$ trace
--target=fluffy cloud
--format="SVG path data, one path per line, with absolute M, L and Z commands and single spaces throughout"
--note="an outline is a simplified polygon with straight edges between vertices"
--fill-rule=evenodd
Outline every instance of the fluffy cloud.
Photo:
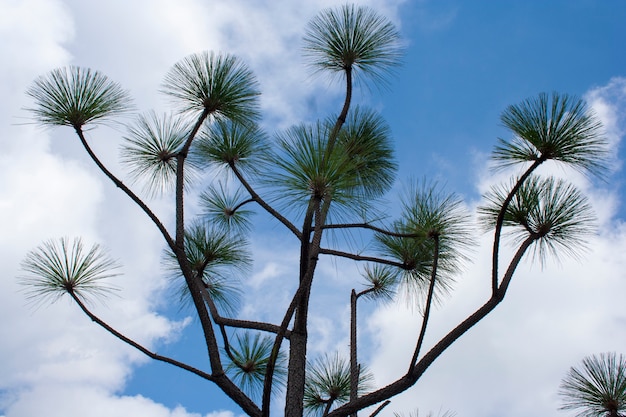
M 87 417 L 126 415 L 168 417 L 197 417 L 181 407 L 170 409 L 147 398 L 121 394 L 135 367 L 148 359 L 90 322 L 70 300 L 63 299 L 50 306 L 28 306 L 15 277 L 20 275 L 19 263 L 27 251 L 49 238 L 81 236 L 88 242 L 103 243 L 124 266 L 124 275 L 113 280 L 122 291 L 92 308 L 112 325 L 150 348 L 175 339 L 187 322 L 173 322 L 155 312 L 155 306 L 162 301 L 166 281 L 159 273 L 160 239 L 154 228 L 85 158 L 69 129 L 42 130 L 31 124 L 22 108 L 30 106 L 24 92 L 35 78 L 53 68 L 69 64 L 96 68 L 129 89 L 139 109 L 166 108 L 158 91 L 162 78 L 170 66 L 187 54 L 208 49 L 228 51 L 243 56 L 258 74 L 265 94 L 263 104 L 272 119 L 286 122 L 302 115 L 310 105 L 305 99 L 323 80 L 301 85 L 303 67 L 295 47 L 304 23 L 321 8 L 335 4 L 329 0 L 299 4 L 285 0 L 261 2 L 233 1 L 226 3 L 191 0 L 177 1 L 97 2 L 41 0 L 12 1 L 0 0 L 0 46 L 7 65 L 0 67 L 0 138 L 3 150 L 0 160 L 0 218 L 6 219 L 0 239 L 0 261 L 3 266 L 3 278 L 0 282 L 0 354 L 4 359 L 0 371 L 0 413 L 7 417 L 79 415 Z M 118 173 L 116 141 L 110 136 L 120 136 L 117 125 L 87 132 L 97 152 Z M 392 16 L 400 1 L 375 1 Z M 172 213 L 159 202 L 153 202 L 157 211 L 167 219 Z M 206 417 L 233 417 L 232 411 L 215 411 Z M 270 268 L 258 277 L 259 282 L 276 274 Z M 269 65 L 280 57 L 285 65 Z
M 125 346 L 89 321 L 74 305 L 63 299 L 51 306 L 29 306 L 15 279 L 20 274 L 19 263 L 27 251 L 49 238 L 80 235 L 88 241 L 102 241 L 101 218 L 108 195 L 102 182 L 82 161 L 56 155 L 51 152 L 51 132 L 24 123 L 22 108 L 27 106 L 24 92 L 32 80 L 42 71 L 67 63 L 71 56 L 62 45 L 72 40 L 73 22 L 64 5 L 56 2 L 3 2 L 2 33 L 12 35 L 2 36 L 3 51 L 12 52 L 11 65 L 0 68 L 2 91 L 0 134 L 4 151 L 0 158 L 0 216 L 5 220 L 0 238 L 0 262 L 3 266 L 3 276 L 0 282 L 0 314 L 3 324 L 0 330 L 0 354 L 4 358 L 0 375 L 0 408 L 9 416 L 91 414 L 78 408 L 91 408 L 93 413 L 106 413 L 92 410 L 95 404 L 102 404 L 101 410 L 114 408 L 115 402 L 125 402 L 136 409 L 151 402 L 145 399 L 116 397 L 112 394 L 122 388 L 134 365 L 145 360 L 141 355 Z M 129 293 L 127 284 L 117 297 L 110 298 L 106 306 L 94 306 L 105 318 L 149 347 L 159 340 L 174 337 L 182 326 L 153 313 L 151 297 L 155 296 L 163 285 L 160 279 L 153 279 L 159 259 L 152 256 L 142 274 L 137 274 L 134 284 L 144 288 L 144 292 Z M 183 416 L 182 410 L 170 411 L 153 403 L 143 415 Z M 127 230 L 150 236 L 145 224 L 130 216 Z M 140 269 L 132 266 L 125 271 L 132 274 Z M 125 251 L 123 247 L 113 254 L 117 257 Z M 158 256 L 159 250 L 157 245 L 150 250 Z M 76 412 L 68 412 L 74 403 L 77 407 Z M 160 407 L 160 414 L 147 411 Z M 129 250 L 130 255 L 137 254 L 140 250 Z
M 111 397 L 109 392 L 90 386 L 76 384 L 78 385 L 53 386 L 39 385 L 31 391 L 22 393 L 20 401 L 11 408 L 7 416 L 33 416 L 42 414 L 42 405 L 45 405 L 45 415 L 52 417 L 61 417 L 71 415 L 78 415 L 98 417 L 121 417 L 131 415 L 139 417 L 203 417 L 199 414 L 187 412 L 184 408 L 180 407 L 170 409 L 147 398 L 140 396 L 119 396 Z M 219 411 L 205 415 L 205 417 L 236 417 L 231 411 Z

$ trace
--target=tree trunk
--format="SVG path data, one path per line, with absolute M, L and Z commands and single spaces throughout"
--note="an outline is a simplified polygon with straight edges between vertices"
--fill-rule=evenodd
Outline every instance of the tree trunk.
M 350 308 L 351 312 L 350 329 L 350 401 L 356 400 L 358 393 L 358 383 L 360 371 L 358 364 L 357 351 L 357 295 L 354 289 L 351 291 Z M 351 414 L 351 417 L 357 417 L 357 412 Z

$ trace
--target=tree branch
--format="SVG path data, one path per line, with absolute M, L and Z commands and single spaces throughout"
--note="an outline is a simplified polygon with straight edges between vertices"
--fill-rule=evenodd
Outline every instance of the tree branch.
M 277 334 L 282 331 L 281 326 L 279 326 L 271 323 L 246 320 L 236 319 L 220 316 L 213 318 L 216 324 L 230 327 L 264 331 L 267 332 Z M 284 333 L 284 338 L 289 339 L 291 335 L 291 331 L 287 330 Z
M 376 232 L 382 234 L 394 237 L 409 238 L 413 238 L 422 237 L 424 234 L 410 233 L 403 233 L 390 231 L 367 223 L 349 223 L 345 224 L 330 224 L 322 226 L 322 228 L 327 229 L 338 229 L 357 228 L 361 228 L 371 230 Z
M 230 167 L 240 182 L 248 192 L 253 200 L 256 202 L 272 216 L 280 222 L 298 238 L 301 239 L 301 232 L 287 219 L 283 216 L 260 197 L 252 187 L 245 179 L 234 163 L 229 163 Z
M 202 295 L 205 301 L 209 308 L 209 311 L 213 319 L 213 321 L 217 323 L 216 319 L 219 315 L 217 308 L 213 300 L 207 290 L 206 284 L 198 277 L 202 290 Z M 224 341 L 224 347 L 227 354 L 233 363 L 236 363 L 231 351 L 227 333 L 226 333 L 224 325 L 218 324 L 219 325 L 223 341 Z M 202 276 L 202 272 L 200 272 L 199 276 Z
M 261 411 L 255 403 L 235 384 L 231 380 L 225 373 L 222 368 L 221 360 L 218 353 L 219 352 L 212 325 L 205 332 L 212 369 L 218 369 L 217 373 L 214 370 L 214 381 L 223 391 L 227 395 L 232 399 L 247 413 L 256 417 L 260 417 Z M 202 298 L 208 300 L 209 309 L 215 306 L 203 285 L 198 284 L 196 278 L 196 283 L 201 289 Z M 228 341 L 224 329 L 221 329 L 225 344 L 228 346 Z M 202 323 L 204 317 L 208 317 L 208 313 L 204 310 L 200 318 Z M 212 352 L 218 357 L 216 358 L 210 353 Z M 232 357 L 229 351 L 229 356 L 232 361 Z
M 352 401 L 356 400 L 358 393 L 358 387 L 359 373 L 357 350 L 357 306 L 358 296 L 355 290 L 352 288 L 350 299 L 350 395 L 349 400 Z M 356 413 L 352 413 L 351 417 L 356 417 Z
M 409 374 L 413 371 L 414 367 L 417 362 L 422 345 L 424 340 L 434 294 L 438 266 L 439 254 L 439 240 L 438 236 L 434 236 L 434 254 L 431 275 L 431 280 L 429 287 L 425 309 L 421 329 L 411 362 L 408 370 Z
M 391 403 L 391 401 L 389 400 L 385 400 L 370 416 L 370 417 L 374 417 L 380 413 L 387 405 Z
M 184 164 L 191 144 L 197 133 L 209 114 L 209 111 L 206 107 L 198 118 L 183 147 L 176 156 L 177 165 L 176 168 L 176 195 L 175 199 L 176 209 L 176 226 L 175 243 L 179 250 L 184 254 L 184 234 L 185 230 L 184 225 Z
M 326 417 L 328 414 L 335 400 L 334 398 L 329 398 L 329 399 L 324 402 L 326 402 L 326 406 L 323 412 L 322 417 Z
M 547 160 L 542 156 L 533 162 L 533 164 L 523 173 L 507 196 L 507 197 L 503 203 L 496 220 L 492 253 L 492 292 L 495 296 L 498 286 L 498 264 L 500 240 L 505 216 L 509 205 L 517 192 L 524 182 L 538 166 Z
M 175 214 L 176 230 L 174 250 L 181 272 L 184 277 L 201 324 L 207 349 L 212 371 L 215 374 L 223 374 L 223 370 L 219 350 L 212 323 L 203 298 L 202 293 L 204 286 L 200 284 L 199 280 L 189 262 L 185 249 L 184 186 L 184 166 L 188 151 L 194 138 L 201 126 L 209 115 L 209 110 L 205 108 L 198 118 L 183 147 L 177 155 L 175 202 Z
M 346 92 L 344 102 L 342 109 L 330 134 L 328 141 L 328 145 L 325 154 L 324 160 L 322 162 L 323 166 L 325 162 L 330 156 L 334 147 L 336 139 L 342 127 L 346 120 L 348 114 L 352 99 L 352 92 L 353 88 L 352 83 L 352 66 L 348 66 L 344 68 L 346 76 Z
M 255 202 L 256 201 L 252 198 L 245 200 L 240 203 L 234 207 L 232 208 L 232 212 L 234 213 L 240 208 L 246 204 L 253 202 Z
M 152 359 L 167 363 L 195 374 L 206 380 L 213 381 L 214 379 L 212 375 L 174 359 L 157 354 L 150 351 L 146 348 L 113 328 L 90 311 L 80 299 L 73 291 L 67 291 L 73 300 L 77 303 L 80 308 L 91 320 L 99 325 L 112 335 L 145 354 Z
M 104 174 L 139 206 L 157 226 L 170 248 L 176 255 L 183 274 L 189 288 L 204 331 L 213 374 L 210 375 L 175 360 L 152 353 L 107 325 L 88 311 L 78 298 L 72 295 L 79 305 L 87 315 L 114 335 L 129 344 L 135 347 L 153 359 L 169 363 L 187 370 L 215 383 L 248 414 L 252 416 L 260 416 L 260 409 L 234 384 L 227 378 L 222 369 L 217 346 L 211 325 L 207 320 L 208 316 L 201 297 L 197 297 L 199 292 L 190 278 L 192 274 L 184 250 L 184 223 L 182 219 L 182 206 L 183 202 L 182 195 L 182 162 L 177 165 L 177 221 L 176 240 L 173 240 L 162 223 L 143 201 L 126 186 L 103 165 L 89 146 L 80 125 L 74 128 L 88 154 Z M 196 126 L 195 132 L 203 122 L 199 120 Z M 196 134 L 192 132 L 188 144 Z M 179 155 L 178 160 L 184 160 L 184 156 Z
M 170 248 L 174 251 L 174 241 L 161 221 L 139 197 L 133 192 L 120 180 L 108 170 L 95 154 L 89 145 L 84 135 L 83 129 L 79 126 L 77 127 L 73 127 L 87 153 L 93 161 L 104 174 L 133 201 L 140 207 L 153 222 L 159 230 Z
M 276 362 L 278 358 L 279 351 L 287 331 L 287 327 L 293 316 L 297 308 L 301 295 L 304 290 L 303 282 L 303 278 L 308 267 L 308 258 L 310 233 L 313 213 L 313 199 L 311 199 L 303 222 L 302 233 L 298 231 L 300 243 L 300 260 L 299 285 L 284 316 L 280 326 L 280 330 L 276 335 L 272 349 L 272 353 L 266 367 L 266 374 L 264 380 L 264 385 L 262 401 L 262 407 L 263 417 L 269 417 L 271 397 L 271 391 Z
M 323 231 L 320 226 L 325 223 L 330 205 L 330 200 L 323 200 L 319 197 L 314 195 L 311 199 L 303 228 L 303 238 L 307 238 L 313 229 L 313 235 L 310 243 L 302 241 L 303 246 L 306 250 L 301 253 L 301 262 L 306 268 L 301 267 L 299 292 L 294 315 L 294 322 L 290 341 L 289 370 L 286 396 L 285 415 L 303 415 L 303 398 L 305 386 L 305 376 L 308 333 L 307 329 L 309 301 L 311 289 L 318 260 L 320 247 Z M 314 214 L 312 220 L 317 228 L 311 228 L 310 214 Z
M 522 257 L 530 245 L 537 239 L 530 235 L 520 246 L 510 263 L 504 276 L 500 287 L 487 302 L 459 324 L 440 340 L 415 366 L 412 372 L 408 373 L 390 384 L 377 390 L 360 397 L 353 402 L 349 402 L 329 413 L 328 417 L 334 417 L 347 416 L 357 411 L 388 399 L 402 392 L 413 386 L 430 365 L 452 344 L 459 338 L 496 308 L 499 303 L 503 300 L 512 277 Z
M 320 248 L 319 253 L 322 254 L 340 257 L 346 258 L 358 261 L 365 261 L 388 265 L 400 268 L 406 271 L 407 267 L 403 264 L 398 262 L 376 257 L 364 256 L 337 250 L 324 248 Z

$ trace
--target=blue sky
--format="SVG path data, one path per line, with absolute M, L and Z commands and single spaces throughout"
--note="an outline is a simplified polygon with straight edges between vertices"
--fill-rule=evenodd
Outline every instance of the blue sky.
M 308 19 L 335 1 L 165 0 L 106 1 L 0 0 L 0 135 L 0 217 L 6 222 L 0 235 L 0 261 L 4 267 L 0 291 L 0 417 L 48 416 L 237 417 L 240 411 L 207 383 L 168 366 L 151 363 L 92 324 L 67 300 L 36 308 L 27 304 L 15 281 L 23 254 L 49 237 L 76 236 L 105 245 L 124 266 L 124 276 L 114 278 L 121 295 L 93 308 L 108 321 L 157 351 L 201 365 L 205 354 L 191 312 L 177 309 L 167 279 L 160 272 L 161 244 L 150 223 L 92 167 L 69 129 L 41 130 L 28 122 L 26 90 L 34 78 L 56 67 L 72 64 L 98 69 L 130 90 L 139 109 L 165 111 L 168 104 L 158 92 L 162 78 L 171 65 L 188 54 L 204 50 L 220 50 L 240 55 L 258 76 L 263 92 L 264 126 L 271 132 L 338 111 L 341 101 L 337 86 L 309 75 L 299 55 L 300 39 Z M 626 316 L 622 307 L 626 286 L 626 239 L 622 140 L 626 126 L 626 56 L 624 52 L 626 3 L 617 0 L 501 1 L 370 0 L 357 2 L 378 10 L 397 23 L 407 47 L 403 65 L 385 90 L 358 91 L 355 100 L 381 111 L 392 128 L 400 171 L 387 210 L 393 214 L 395 196 L 411 178 L 432 177 L 464 197 L 471 210 L 482 192 L 499 177 L 487 170 L 487 158 L 498 137 L 509 135 L 498 123 L 502 109 L 541 92 L 557 91 L 585 97 L 605 124 L 615 158 L 613 170 L 604 184 L 564 172 L 591 196 L 599 221 L 599 232 L 582 261 L 549 262 L 543 270 L 528 263 L 521 267 L 503 305 L 443 355 L 412 390 L 394 399 L 381 417 L 397 412 L 453 410 L 460 417 L 568 416 L 557 408 L 559 379 L 585 355 L 607 351 L 626 351 Z M 261 296 L 243 298 L 242 315 L 249 317 L 276 317 L 275 305 L 288 298 L 298 254 L 274 223 L 261 221 L 252 245 L 256 261 L 245 288 Z M 385 306 L 365 306 L 363 354 L 381 385 L 403 372 L 403 368 L 419 316 L 401 302 Z M 320 287 L 314 292 L 310 350 L 314 355 L 347 348 L 345 315 L 349 292 L 356 284 L 351 264 L 326 262 L 320 268 Z M 489 237 L 484 236 L 452 296 L 435 311 L 427 342 L 431 343 L 486 299 Z M 94 148 L 122 176 L 117 160 L 121 128 L 99 128 L 89 132 Z M 150 202 L 165 219 L 173 213 L 164 199 Z

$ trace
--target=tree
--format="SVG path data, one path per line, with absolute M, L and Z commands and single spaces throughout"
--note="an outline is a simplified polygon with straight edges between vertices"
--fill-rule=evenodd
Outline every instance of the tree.
M 598 417 L 602 416 L 619 417 L 626 415 L 626 357 L 612 353 L 603 353 L 599 355 L 593 355 L 583 358 L 581 367 L 571 367 L 561 383 L 559 394 L 562 398 L 562 410 L 576 410 L 576 417 Z
M 477 232 L 459 197 L 426 180 L 413 182 L 401 197 L 401 216 L 388 221 L 377 209 L 394 182 L 396 169 L 388 126 L 377 112 L 351 103 L 354 85 L 379 85 L 400 61 L 399 33 L 391 23 L 370 9 L 348 5 L 323 11 L 309 23 L 304 38 L 304 53 L 314 70 L 345 83 L 345 98 L 339 112 L 311 124 L 299 124 L 271 137 L 260 128 L 259 88 L 252 71 L 233 55 L 204 52 L 181 59 L 166 75 L 161 91 L 172 99 L 176 111 L 163 116 L 148 112 L 129 124 L 121 156 L 129 178 L 145 188 L 138 193 L 110 170 L 91 149 L 86 128 L 108 122 L 132 109 L 127 91 L 97 71 L 76 67 L 56 69 L 34 81 L 27 93 L 33 100 L 32 115 L 43 126 L 70 126 L 96 167 L 142 210 L 162 235 L 166 250 L 166 270 L 182 285 L 181 297 L 195 309 L 209 356 L 206 371 L 150 351 L 93 314 L 85 301 L 110 290 L 105 279 L 115 273 L 117 264 L 97 245 L 86 251 L 80 239 L 47 242 L 25 256 L 23 281 L 33 299 L 69 295 L 84 313 L 110 333 L 154 359 L 164 361 L 214 383 L 250 416 L 270 416 L 273 395 L 285 395 L 285 417 L 304 415 L 348 416 L 373 405 L 377 414 L 392 397 L 410 388 L 448 347 L 491 312 L 503 300 L 518 264 L 528 252 L 543 262 L 547 255 L 577 255 L 586 235 L 593 231 L 593 215 L 585 196 L 567 181 L 537 175 L 537 167 L 554 161 L 591 175 L 602 175 L 607 151 L 600 124 L 581 99 L 565 95 L 545 93 L 505 109 L 500 120 L 513 134 L 512 140 L 501 139 L 493 153 L 494 168 L 522 167 L 509 182 L 491 190 L 479 212 L 480 225 L 494 232 L 490 298 L 426 351 L 423 343 L 433 305 L 451 291 Z M 299 274 L 292 279 L 297 288 L 278 323 L 262 322 L 239 316 L 232 301 L 237 294 L 236 275 L 247 273 L 252 258 L 246 244 L 254 228 L 250 215 L 262 212 L 284 228 L 299 248 Z M 357 344 L 357 299 L 391 299 L 401 286 L 422 312 L 419 335 L 404 375 L 385 387 L 370 387 L 367 369 L 359 362 Z M 310 298 L 319 262 L 335 258 L 346 259 L 361 265 L 366 289 L 351 292 L 350 361 L 336 354 L 312 359 L 307 351 Z M 173 195 L 175 214 L 173 230 L 149 208 L 148 197 Z M 344 244 L 352 233 L 371 238 L 373 244 L 355 250 Z M 511 235 L 515 253 L 508 261 L 499 256 L 504 232 Z M 198 185 L 217 169 L 229 172 L 199 192 Z M 190 218 L 187 203 L 195 197 L 202 208 L 200 216 Z M 331 231 L 345 233 L 346 239 L 327 240 Z

